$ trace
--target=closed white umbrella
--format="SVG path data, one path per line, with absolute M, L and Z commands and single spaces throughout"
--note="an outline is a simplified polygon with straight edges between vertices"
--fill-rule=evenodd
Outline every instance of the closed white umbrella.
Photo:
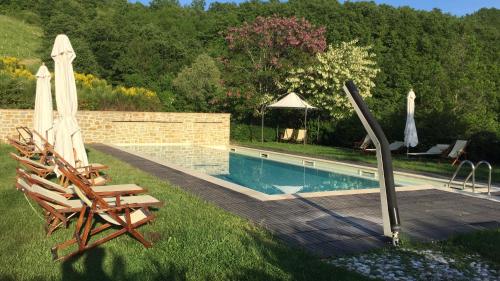
M 51 55 L 55 63 L 55 93 L 58 116 L 54 124 L 55 132 L 55 150 L 69 163 L 74 166 L 88 166 L 88 161 L 80 129 L 76 120 L 77 106 L 78 108 L 76 85 L 74 76 L 72 63 L 76 56 L 69 40 L 66 35 L 61 34 L 56 37 Z
M 33 129 L 41 134 L 48 140 L 50 144 L 54 144 L 54 133 L 52 129 L 53 123 L 53 108 L 51 90 L 51 82 L 50 84 L 51 75 L 44 63 L 39 69 L 35 76 L 37 77 L 36 90 L 35 105 L 33 123 Z M 43 148 L 43 143 L 40 137 L 36 133 L 33 136 L 34 141 L 38 148 Z
M 417 131 L 414 118 L 415 106 L 414 99 L 415 101 L 416 96 L 413 90 L 411 89 L 407 97 L 407 117 L 404 135 L 404 143 L 407 148 L 411 147 L 415 147 L 418 143 L 418 138 Z

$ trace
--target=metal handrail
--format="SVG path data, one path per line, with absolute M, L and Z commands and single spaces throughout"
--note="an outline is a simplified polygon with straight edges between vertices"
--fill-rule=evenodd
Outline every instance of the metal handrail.
M 491 196 L 490 189 L 491 191 L 491 183 L 492 171 L 492 167 L 490 163 L 484 160 L 482 160 L 475 164 L 475 170 L 477 170 L 481 164 L 486 164 L 489 170 L 488 185 L 488 195 Z M 466 183 L 470 177 L 471 177 L 473 173 L 471 172 L 467 177 L 465 180 Z
M 470 165 L 472 169 L 471 173 L 472 175 L 472 191 L 475 192 L 475 167 L 474 163 L 468 160 L 461 161 L 455 172 L 448 183 L 448 188 L 449 186 L 451 189 L 451 184 L 452 182 L 455 178 L 463 165 L 463 164 L 467 163 L 470 164 Z M 468 176 L 465 181 L 464 179 L 462 191 L 463 190 L 464 190 L 466 186 L 467 181 L 469 178 Z

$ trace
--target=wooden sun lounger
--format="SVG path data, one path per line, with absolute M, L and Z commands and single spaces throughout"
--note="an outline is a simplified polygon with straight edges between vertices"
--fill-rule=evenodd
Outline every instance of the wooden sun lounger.
M 367 134 L 362 141 L 360 141 L 354 142 L 354 146 L 353 144 L 354 149 L 358 149 L 362 151 L 364 151 L 369 148 L 369 147 L 372 143 L 372 141 L 368 134 Z
M 290 128 L 286 128 L 280 140 L 283 141 L 288 141 L 292 140 L 294 130 Z
M 18 151 L 20 155 L 24 157 L 31 158 L 38 154 L 40 154 L 40 150 L 33 144 L 25 143 L 19 140 L 14 139 L 9 137 L 7 137 L 7 139 L 8 143 L 12 146 Z
M 467 147 L 468 143 L 468 141 L 464 140 L 457 140 L 454 145 L 447 157 L 452 159 L 452 165 L 456 164 L 459 160 L 460 158 L 466 154 L 465 148 Z
M 43 178 L 47 177 L 47 175 L 52 174 L 50 173 L 54 172 L 55 166 L 51 165 L 45 165 L 39 162 L 26 157 L 15 155 L 17 154 L 11 153 L 10 154 L 11 158 L 12 158 L 17 161 L 29 170 L 35 173 L 39 176 Z
M 407 155 L 412 156 L 438 156 L 443 155 L 443 153 L 451 146 L 447 144 L 438 144 L 430 148 L 425 152 L 407 153 Z
M 83 174 L 92 181 L 92 185 L 104 185 L 112 179 L 107 176 L 102 176 L 100 173 L 104 170 L 108 169 L 108 166 L 102 164 L 96 163 L 92 163 L 87 166 L 77 167 L 77 171 Z M 33 130 L 31 134 L 36 134 L 41 139 L 44 144 L 44 147 L 41 159 L 41 161 L 46 161 L 44 162 L 49 163 L 54 156 L 57 155 L 60 157 L 53 147 L 48 141 L 47 139 L 42 136 L 39 132 Z M 67 186 L 69 181 L 63 176 L 61 176 L 60 179 L 61 184 Z
M 299 129 L 297 135 L 297 137 L 295 139 L 296 142 L 304 142 L 304 140 L 306 137 L 307 130 L 303 129 Z
M 73 208 L 67 201 L 68 199 L 56 193 L 51 193 L 47 190 L 35 185 L 31 185 L 28 181 L 23 178 L 19 177 L 16 183 L 16 188 L 22 191 L 30 198 L 36 202 L 45 212 L 45 229 L 48 237 L 55 231 L 55 230 L 61 226 L 67 227 L 69 219 L 77 213 L 82 211 L 83 207 L 77 208 Z
M 22 176 L 17 178 L 16 187 L 28 195 L 32 199 L 36 201 L 46 212 L 46 230 L 48 236 L 55 230 L 63 224 L 66 228 L 69 220 L 74 213 L 78 212 L 87 207 L 81 199 L 69 199 L 57 192 L 45 188 L 39 185 L 30 183 L 25 177 Z M 129 196 L 121 196 L 118 200 L 115 196 L 120 196 L 120 193 L 113 194 L 108 192 L 108 197 L 103 197 L 104 199 L 110 206 L 115 207 L 118 205 L 127 205 L 133 208 L 140 208 L 146 206 L 151 206 L 160 203 L 157 199 L 149 195 Z
M 28 127 L 24 126 L 19 126 L 15 128 L 18 133 L 18 140 L 24 143 L 29 144 L 34 144 L 33 138 L 33 134 L 31 130 Z
M 389 143 L 389 148 L 391 152 L 396 152 L 400 150 L 404 147 L 404 142 L 400 141 L 395 141 L 390 144 Z M 374 152 L 377 150 L 374 148 L 372 149 L 366 149 L 363 151 L 370 152 Z
M 143 200 L 138 200 L 133 203 L 124 201 L 120 195 L 115 196 L 115 201 L 109 201 L 92 190 L 91 183 L 63 159 L 56 156 L 55 161 L 60 171 L 73 183 L 75 192 L 78 196 L 88 207 L 80 212 L 76 227 L 74 238 L 57 245 L 52 248 L 52 252 L 54 260 L 63 260 L 83 252 L 89 249 L 104 243 L 123 234 L 127 233 L 135 238 L 146 247 L 151 247 L 152 243 L 146 240 L 143 235 L 135 229 L 154 219 L 154 215 L 150 212 L 149 208 L 154 206 L 158 207 L 164 204 L 154 198 L 149 196 Z M 90 241 L 93 236 L 111 227 L 118 227 L 118 229 L 112 233 L 106 235 L 90 244 Z M 62 257 L 58 257 L 58 251 L 64 249 L 73 244 L 77 244 L 78 249 Z M 94 221 L 95 217 L 100 217 L 105 223 L 99 226 L 94 226 Z
M 36 184 L 44 188 L 57 192 L 62 195 L 68 198 L 76 197 L 74 190 L 73 185 L 65 187 L 47 179 L 38 176 L 34 174 L 31 174 L 21 169 L 17 169 L 17 176 L 23 178 L 32 184 Z M 130 195 L 139 194 L 147 192 L 147 190 L 135 184 L 117 184 L 119 185 L 95 186 L 90 187 L 97 193 L 102 196 L 115 196 L 116 194 L 123 195 Z

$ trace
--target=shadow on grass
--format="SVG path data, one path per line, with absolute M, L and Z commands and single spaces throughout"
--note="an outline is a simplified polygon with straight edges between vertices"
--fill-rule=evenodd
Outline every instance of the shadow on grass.
M 145 280 L 177 280 L 181 281 L 186 280 L 186 269 L 182 269 L 171 263 L 165 265 L 153 260 L 149 260 L 149 264 L 153 264 L 157 274 L 152 274 L 149 272 L 143 272 L 143 274 L 131 273 L 133 274 L 127 272 L 126 265 L 124 257 L 118 255 L 114 255 L 111 270 L 105 270 L 104 262 L 106 258 L 106 252 L 103 248 L 97 247 L 86 252 L 82 255 L 65 261 L 61 263 L 62 273 L 62 280 L 81 281 L 88 281 L 92 280 L 107 281 L 118 280 L 122 281 Z M 76 262 L 81 259 L 83 259 L 83 270 L 77 270 Z M 105 273 L 111 271 L 111 274 Z

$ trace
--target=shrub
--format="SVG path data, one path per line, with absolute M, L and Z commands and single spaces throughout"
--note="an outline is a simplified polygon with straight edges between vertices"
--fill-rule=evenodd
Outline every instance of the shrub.
M 105 80 L 97 77 L 91 74 L 83 74 L 76 72 L 74 74 L 76 83 L 79 102 L 79 108 L 82 110 L 112 110 L 135 111 L 158 111 L 162 109 L 162 104 L 155 92 L 144 88 L 136 87 L 126 87 L 120 86 L 114 87 Z M 0 108 L 33 108 L 36 89 L 36 78 L 16 57 L 2 57 L 0 60 Z
M 230 136 L 231 140 L 240 141 L 261 141 L 261 126 L 255 125 L 231 123 Z M 264 141 L 268 142 L 269 141 L 276 141 L 276 128 L 264 127 Z
M 470 143 L 467 149 L 468 155 L 467 153 L 468 158 L 474 161 L 486 160 L 491 163 L 500 163 L 500 136 L 493 132 L 480 132 L 475 134 L 470 137 Z

